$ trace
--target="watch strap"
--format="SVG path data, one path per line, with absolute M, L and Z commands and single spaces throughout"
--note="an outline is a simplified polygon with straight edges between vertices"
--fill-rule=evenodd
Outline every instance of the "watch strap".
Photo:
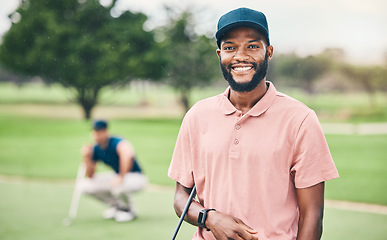
M 207 217 L 208 212 L 211 211 L 217 211 L 214 209 L 203 209 L 199 214 L 198 219 L 198 223 L 199 227 L 206 228 L 208 232 L 209 230 L 206 226 L 205 224 Z

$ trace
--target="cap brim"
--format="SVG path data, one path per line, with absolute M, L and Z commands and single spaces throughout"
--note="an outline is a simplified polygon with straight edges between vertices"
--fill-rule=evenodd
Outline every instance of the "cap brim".
M 93 130 L 98 131 L 105 130 L 108 128 L 104 127 L 94 127 Z
M 270 45 L 270 43 L 267 30 L 261 25 L 255 22 L 245 21 L 241 21 L 239 22 L 235 22 L 227 25 L 223 27 L 217 31 L 215 36 L 216 36 L 218 46 L 220 49 L 220 43 L 222 39 L 229 31 L 238 27 L 247 27 L 255 29 L 259 32 L 266 38 L 268 45 Z

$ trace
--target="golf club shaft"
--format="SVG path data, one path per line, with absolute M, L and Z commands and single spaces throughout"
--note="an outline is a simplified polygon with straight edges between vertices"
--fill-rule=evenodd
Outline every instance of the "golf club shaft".
M 78 169 L 75 185 L 73 193 L 70 207 L 68 217 L 72 219 L 74 219 L 76 216 L 78 208 L 78 206 L 82 191 L 82 184 L 86 170 L 84 164 L 81 164 Z
M 186 214 L 187 214 L 189 207 L 192 201 L 196 194 L 196 187 L 195 184 L 191 191 L 190 195 L 188 199 L 185 207 L 181 215 L 177 226 L 175 230 L 174 234 L 172 238 L 172 240 L 176 240 L 175 239 L 179 230 L 184 219 Z

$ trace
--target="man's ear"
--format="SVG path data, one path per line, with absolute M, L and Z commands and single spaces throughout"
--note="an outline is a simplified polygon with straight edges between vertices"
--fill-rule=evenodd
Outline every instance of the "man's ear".
M 268 56 L 268 60 L 272 60 L 271 59 L 273 56 L 274 50 L 272 45 L 270 45 L 266 47 L 266 49 Z
M 217 49 L 216 52 L 219 59 L 220 59 L 220 54 L 221 50 L 219 49 Z

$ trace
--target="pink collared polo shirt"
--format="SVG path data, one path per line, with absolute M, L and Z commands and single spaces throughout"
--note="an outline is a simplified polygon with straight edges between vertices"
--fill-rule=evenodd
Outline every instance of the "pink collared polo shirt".
M 291 240 L 296 239 L 299 215 L 296 198 L 296 188 L 306 188 L 327 180 L 337 178 L 338 174 L 316 114 L 304 104 L 277 91 L 272 83 L 268 82 L 269 86 L 268 90 L 262 99 L 248 112 L 244 115 L 232 105 L 228 98 L 229 88 L 223 94 L 197 102 L 187 113 L 183 121 L 178 137 L 168 173 L 169 177 L 186 187 L 190 188 L 196 185 L 198 201 L 206 208 L 214 208 L 220 212 L 232 215 L 239 218 L 258 232 L 257 236 L 261 240 Z M 214 240 L 212 233 L 199 228 L 192 239 L 209 239 Z

